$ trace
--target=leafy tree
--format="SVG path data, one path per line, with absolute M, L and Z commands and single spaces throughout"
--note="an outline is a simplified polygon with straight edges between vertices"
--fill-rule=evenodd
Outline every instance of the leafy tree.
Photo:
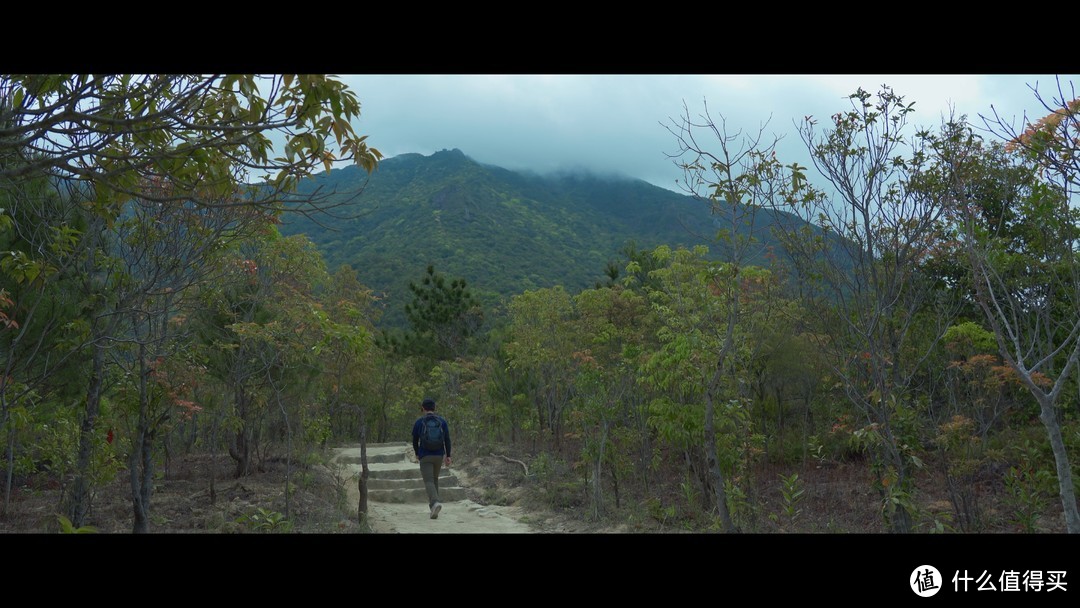
M 740 393 L 739 385 L 747 380 L 746 338 L 742 311 L 732 311 L 733 292 L 742 291 L 741 281 L 761 271 L 754 267 L 741 268 L 737 276 L 734 264 L 710 262 L 705 257 L 705 247 L 673 250 L 661 245 L 653 253 L 665 266 L 651 273 L 660 286 L 648 293 L 660 325 L 658 336 L 661 344 L 642 365 L 643 376 L 661 394 L 650 406 L 650 421 L 668 441 L 687 453 L 687 461 L 702 487 L 704 504 L 718 512 L 720 524 L 726 532 L 738 532 L 730 501 L 734 475 L 749 456 L 751 430 L 749 400 Z M 693 464 L 703 460 L 703 467 Z
M 415 408 L 401 389 L 412 384 L 416 377 L 416 368 L 407 356 L 403 356 L 401 342 L 394 336 L 379 332 L 374 337 L 371 367 L 371 381 L 369 392 L 373 407 L 372 426 L 372 435 L 377 442 L 387 442 L 399 430 L 395 424 L 397 420 L 395 413 L 403 408 L 411 413 Z
M 202 209 L 239 207 L 277 213 L 287 205 L 302 212 L 318 209 L 318 196 L 289 199 L 299 180 L 323 165 L 328 171 L 335 160 L 353 160 L 370 171 L 381 156 L 354 132 L 351 122 L 360 112 L 356 96 L 334 78 L 321 75 L 242 76 L 104 75 L 1 75 L 0 80 L 0 192 L 22 192 L 26 183 L 45 175 L 55 184 L 73 184 L 64 204 L 78 207 L 86 218 L 85 233 L 66 225 L 64 242 L 77 242 L 80 250 L 73 257 L 85 277 L 82 291 L 91 319 L 81 330 L 84 343 L 93 345 L 76 472 L 69 510 L 73 524 L 79 526 L 89 507 L 88 468 L 93 459 L 95 426 L 103 390 L 106 342 L 116 337 L 123 316 L 108 313 L 130 305 L 113 291 L 127 279 L 116 269 L 106 232 L 123 219 L 131 200 L 140 199 L 159 205 Z M 20 273 L 47 277 L 48 260 L 23 258 Z M 286 138 L 282 156 L 272 157 L 274 133 Z
M 948 407 L 942 408 L 947 415 L 938 423 L 943 423 L 958 415 L 972 419 L 974 433 L 984 442 L 989 439 L 993 431 L 1001 430 L 1007 422 L 1009 411 L 1016 406 L 1015 389 L 1020 388 L 1019 376 L 999 357 L 997 344 L 993 334 L 975 322 L 967 321 L 950 327 L 943 337 L 944 347 L 948 358 L 944 365 L 947 370 Z M 1039 377 L 1039 383 L 1044 384 L 1047 378 Z
M 322 374 L 329 384 L 327 392 L 327 420 L 334 420 L 340 410 L 355 410 L 361 450 L 361 471 L 358 481 L 360 496 L 358 503 L 358 516 L 362 525 L 368 510 L 368 481 L 370 471 L 367 460 L 368 416 L 362 386 L 371 374 L 366 372 L 372 367 L 371 352 L 373 331 L 370 314 L 371 292 L 360 283 L 356 273 L 351 267 L 343 266 L 332 276 L 323 298 L 325 303 L 321 311 L 316 311 L 320 338 L 315 344 L 313 354 L 321 363 Z M 378 407 L 385 408 L 386 404 L 380 401 Z M 379 417 L 386 417 L 384 410 Z
M 135 378 L 134 397 L 130 401 L 136 422 L 131 427 L 130 463 L 135 532 L 149 532 L 150 501 L 153 483 L 153 456 L 178 412 L 189 418 L 196 408 L 186 393 L 196 380 L 184 371 L 197 365 L 186 337 L 187 330 L 180 322 L 195 304 L 193 292 L 201 286 L 223 279 L 222 260 L 231 246 L 262 233 L 273 219 L 255 208 L 212 205 L 204 207 L 176 202 L 162 203 L 152 201 L 169 183 L 148 187 L 147 198 L 137 198 L 127 205 L 124 213 L 108 230 L 111 259 L 107 266 L 116 274 L 101 286 L 111 292 L 114 303 L 98 313 L 116 320 L 116 325 L 101 324 L 102 334 L 94 338 L 92 349 L 106 349 L 109 359 L 104 363 L 124 369 L 126 378 Z M 122 340 L 126 348 L 114 348 L 113 341 Z
M 604 510 L 603 478 L 605 466 L 613 487 L 616 508 L 621 507 L 620 481 L 634 463 L 642 473 L 650 452 L 647 429 L 647 400 L 637 381 L 637 368 L 649 330 L 647 301 L 641 295 L 617 285 L 582 291 L 573 299 L 578 316 L 573 325 L 582 345 L 573 355 L 577 368 L 575 399 L 580 405 L 575 411 L 576 426 L 585 436 L 584 455 L 593 467 L 593 516 L 600 517 Z
M 804 300 L 823 323 L 817 333 L 826 338 L 817 345 L 841 380 L 844 393 L 863 421 L 856 436 L 871 453 L 872 466 L 887 525 L 895 532 L 913 531 L 912 468 L 920 465 L 913 387 L 927 359 L 959 308 L 954 292 L 945 291 L 939 278 L 926 271 L 925 262 L 939 252 L 946 204 L 942 194 L 947 188 L 934 168 L 933 146 L 949 132 L 946 124 L 941 136 L 923 128 L 910 135 L 913 105 L 884 85 L 876 95 L 860 89 L 850 96 L 851 109 L 833 115 L 825 128 L 819 128 L 817 119 L 808 116 L 798 128 L 816 169 L 830 188 L 821 190 L 810 183 L 802 167 L 775 164 L 763 185 L 776 208 L 793 212 L 824 230 L 779 224 Z
M 65 193 L 60 189 L 51 187 L 44 178 L 23 181 L 19 186 L 0 191 L 0 272 L 0 312 L 3 316 L 0 331 L 0 429 L 5 430 L 5 510 L 10 494 L 16 459 L 20 457 L 18 444 L 33 445 L 39 418 L 35 408 L 49 408 L 48 403 L 78 402 L 86 358 L 80 347 L 84 343 L 80 300 L 77 287 L 84 280 L 78 264 L 79 235 L 85 226 L 84 216 L 78 209 L 64 202 Z M 42 411 L 42 423 L 55 416 L 55 412 Z M 16 415 L 24 421 L 15 425 L 12 415 Z M 23 428 L 22 436 L 16 432 L 16 426 Z
M 483 313 L 478 301 L 474 298 L 464 279 L 448 280 L 429 265 L 420 284 L 409 282 L 409 288 L 413 295 L 412 303 L 406 304 L 405 312 L 412 329 L 406 338 L 407 351 L 423 355 L 435 361 L 441 361 L 455 358 L 464 354 L 468 338 L 477 332 L 483 320 Z
M 1080 97 L 1067 101 L 1064 95 L 1047 106 L 1051 113 L 1017 133 L 1001 120 L 986 119 L 995 133 L 1010 137 L 1005 145 L 986 145 L 968 128 L 959 127 L 940 152 L 947 163 L 952 202 L 960 238 L 960 249 L 970 266 L 976 301 L 992 330 L 1000 353 L 1039 404 L 1040 416 L 1053 452 L 1066 529 L 1070 533 L 1080 533 L 1080 516 L 1067 446 L 1062 431 L 1061 399 L 1080 360 L 1080 275 L 1076 247 L 1080 233 L 1080 214 L 1074 204 L 1080 185 L 1076 135 L 1080 118 Z M 980 195 L 987 191 L 1012 193 L 1005 197 L 985 198 Z M 1014 180 L 1018 168 L 1024 180 Z M 1002 159 L 1010 151 L 1016 155 Z
M 763 440 L 764 457 L 776 459 L 791 454 L 787 438 L 794 435 L 803 457 L 808 457 L 807 447 L 813 432 L 813 409 L 815 398 L 820 390 L 824 369 L 814 346 L 815 336 L 809 334 L 811 323 L 802 304 L 787 297 L 790 292 L 777 273 L 754 267 L 742 277 L 741 288 L 745 313 L 740 321 L 739 332 L 744 336 L 739 355 L 744 367 L 740 394 L 751 399 L 754 407 L 753 422 L 757 431 L 755 435 Z M 788 429 L 800 429 L 803 433 L 795 434 Z
M 557 451 L 561 449 L 565 414 L 573 396 L 574 352 L 579 348 L 570 323 L 575 317 L 576 313 L 571 296 L 560 285 L 556 287 L 525 292 L 513 298 L 508 308 L 509 319 L 508 338 L 505 348 L 510 368 L 527 376 L 540 433 L 546 433 Z
M 229 453 L 236 466 L 235 475 L 241 477 L 251 473 L 255 464 L 253 458 L 273 407 L 281 413 L 283 423 L 288 424 L 288 410 L 282 410 L 284 393 L 290 385 L 306 385 L 315 374 L 309 351 L 320 337 L 318 332 L 320 315 L 312 290 L 324 281 L 325 269 L 318 253 L 303 236 L 283 238 L 274 231 L 263 240 L 244 244 L 227 263 L 229 273 L 215 290 L 206 290 L 198 320 L 200 340 L 209 347 L 207 362 L 208 373 L 225 386 L 231 402 L 227 419 L 230 431 Z
M 1039 175 L 1055 186 L 1058 191 L 1073 194 L 1080 188 L 1080 159 L 1076 154 L 1080 132 L 1080 99 L 1072 82 L 1064 83 L 1058 79 L 1055 91 L 1049 96 L 1034 88 L 1034 97 L 1048 113 L 1034 122 L 1026 121 L 1021 125 L 1022 131 L 1016 130 L 1011 123 L 1005 120 L 994 111 L 991 116 L 983 116 L 983 124 L 994 134 L 1006 142 L 1005 148 L 1010 151 L 1017 151 L 1034 161 L 1044 170 Z
M 254 75 L 0 74 L 0 187 L 26 176 L 44 174 L 61 179 L 75 179 L 94 184 L 99 200 L 122 201 L 142 194 L 139 184 L 146 179 L 166 176 L 176 187 L 173 200 L 186 200 L 195 192 L 235 197 L 231 203 L 251 204 L 255 191 L 236 187 L 263 177 L 272 188 L 261 192 L 261 200 L 270 201 L 294 188 L 299 179 L 338 160 L 353 160 L 370 171 L 382 155 L 355 132 L 351 122 L 359 116 L 360 104 L 354 93 L 337 79 L 324 75 Z M 286 137 L 281 156 L 274 156 L 273 134 Z
M 671 119 L 666 128 L 676 139 L 677 151 L 671 156 L 683 171 L 682 188 L 709 207 L 720 229 L 714 237 L 726 263 L 709 265 L 691 261 L 693 255 L 703 256 L 709 249 L 695 249 L 694 254 L 681 250 L 674 254 L 666 247 L 656 248 L 654 256 L 667 266 L 648 275 L 661 279 L 661 286 L 649 292 L 656 298 L 655 305 L 671 333 L 663 349 L 679 358 L 686 348 L 703 349 L 711 371 L 704 375 L 691 374 L 688 379 L 702 383 L 699 388 L 704 407 L 703 436 L 713 502 L 725 532 L 735 532 L 736 527 L 729 510 L 725 478 L 717 449 L 719 438 L 717 427 L 726 421 L 717 421 L 717 408 L 742 409 L 741 398 L 724 385 L 742 370 L 738 361 L 738 329 L 745 315 L 743 282 L 751 260 L 763 257 L 762 231 L 757 225 L 760 210 L 771 200 L 767 180 L 778 169 L 774 150 L 778 140 L 766 141 L 763 136 L 764 127 L 755 134 L 729 133 L 724 118 L 714 119 L 706 106 L 701 116 L 692 117 L 684 104 L 683 114 L 677 119 Z M 632 263 L 627 272 L 639 273 L 641 269 Z
M 79 260 L 85 271 L 78 293 L 83 303 L 82 315 L 87 328 L 84 341 L 92 356 L 75 477 L 68 509 L 73 522 L 81 523 L 89 507 L 90 470 L 96 440 L 95 423 L 105 396 L 105 387 L 111 366 L 123 369 L 134 382 L 135 397 L 127 400 L 135 413 L 131 430 L 130 459 L 135 532 L 148 532 L 153 454 L 170 421 L 173 408 L 182 401 L 176 396 L 164 400 L 149 380 L 162 360 L 178 354 L 185 347 L 173 340 L 177 325 L 173 321 L 188 306 L 190 289 L 222 278 L 218 258 L 229 245 L 246 239 L 268 226 L 272 218 L 258 209 L 221 205 L 201 206 L 176 202 L 155 202 L 160 192 L 171 189 L 171 183 L 146 184 L 147 197 L 132 200 L 113 222 L 105 222 L 99 215 L 90 215 L 87 223 L 100 229 L 86 231 L 79 240 Z
M 326 414 L 332 422 L 332 428 L 349 429 L 347 437 L 366 423 L 366 416 L 361 415 L 360 406 L 365 384 L 372 381 L 369 371 L 373 365 L 372 359 L 375 333 L 372 325 L 378 312 L 374 306 L 374 297 L 370 289 L 361 283 L 355 270 L 346 265 L 341 267 L 329 277 L 328 285 L 321 295 L 322 308 L 318 311 L 321 337 L 314 352 L 322 363 L 323 373 L 327 381 Z M 378 418 L 384 418 L 386 413 L 379 413 Z M 376 403 L 376 408 L 385 407 L 380 403 Z
M 479 437 L 488 441 L 508 440 L 513 445 L 522 445 L 525 439 L 530 436 L 529 431 L 539 425 L 539 420 L 531 416 L 526 398 L 529 387 L 528 371 L 515 368 L 511 363 L 503 327 L 496 327 L 492 332 L 492 338 L 488 343 L 487 361 L 489 366 L 486 374 L 488 399 L 485 405 L 478 413 L 479 425 L 483 432 Z
M 991 449 L 991 431 L 1000 430 L 1007 423 L 1007 414 L 1016 404 L 1016 393 L 1023 390 L 1018 375 L 997 356 L 997 345 L 992 333 L 973 322 L 969 321 L 952 326 L 943 338 L 949 361 L 945 364 L 948 401 L 940 410 L 945 414 L 937 421 L 937 432 L 934 441 L 941 457 L 939 461 L 953 507 L 957 527 L 964 532 L 979 532 L 983 525 L 983 513 L 979 495 L 978 477 L 983 466 L 996 455 Z

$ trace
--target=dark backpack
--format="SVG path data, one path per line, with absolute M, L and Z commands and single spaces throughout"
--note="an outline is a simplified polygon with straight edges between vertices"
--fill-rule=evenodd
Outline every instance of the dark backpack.
M 427 451 L 439 451 L 443 449 L 444 445 L 444 437 L 442 421 L 438 416 L 432 415 L 424 417 L 420 438 L 420 445 Z

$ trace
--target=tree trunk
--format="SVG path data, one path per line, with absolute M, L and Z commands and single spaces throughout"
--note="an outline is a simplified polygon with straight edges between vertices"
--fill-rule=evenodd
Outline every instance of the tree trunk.
M 133 534 L 149 533 L 150 498 L 152 490 L 152 442 L 150 432 L 149 398 L 146 384 L 147 370 L 144 345 L 140 344 L 139 360 L 140 364 L 140 374 L 139 421 L 129 460 L 129 473 L 133 511 Z
M 14 453 L 15 431 L 13 427 L 8 430 L 7 439 L 5 443 L 5 460 L 6 466 L 4 478 L 4 490 L 3 507 L 0 511 L 0 515 L 6 515 L 10 507 L 10 500 L 13 484 L 14 458 Z M 6 419 L 4 423 L 0 423 L 0 428 L 5 428 Z M 8 417 L 5 411 L 5 418 Z
M 236 464 L 235 477 L 240 478 L 248 475 L 251 471 L 251 442 L 249 424 L 246 417 L 249 398 L 241 387 L 237 387 L 235 395 L 235 400 L 237 415 L 240 420 L 240 428 L 235 432 L 229 447 L 229 454 Z
M 68 517 L 75 529 L 83 526 L 90 509 L 92 459 L 94 452 L 94 430 L 97 417 L 99 413 L 104 380 L 104 346 L 95 341 L 93 346 L 92 369 L 79 436 L 79 446 L 76 461 L 76 470 L 67 512 Z
M 189 454 L 194 447 L 198 438 L 198 427 L 200 422 L 200 418 L 197 412 L 192 412 L 188 421 L 190 427 L 185 446 L 185 454 Z
M 642 480 L 644 488 L 647 493 L 651 493 L 651 479 L 649 473 L 649 465 L 651 460 L 652 446 L 650 439 L 647 422 L 648 416 L 646 414 L 637 417 L 637 430 L 641 438 L 640 446 L 639 461 L 637 464 L 637 470 Z
M 286 435 L 286 466 L 285 489 L 285 519 L 289 519 L 291 515 L 291 496 L 292 492 L 290 487 L 292 466 L 291 467 L 292 445 L 292 441 L 291 424 L 285 407 L 282 401 L 280 391 L 275 390 L 278 405 L 284 419 Z
M 621 503 L 619 487 L 619 477 L 615 463 L 609 463 L 609 470 L 613 483 L 613 491 L 616 509 L 621 509 Z
M 216 505 L 216 482 L 218 447 L 218 428 L 221 412 L 215 412 L 211 424 L 210 435 L 211 457 L 211 466 L 208 492 L 209 490 L 210 505 Z
M 133 534 L 149 533 L 150 515 L 150 504 L 153 481 L 152 443 L 148 432 L 144 429 L 140 429 L 134 443 L 136 447 L 129 458 L 133 511 Z
M 562 456 L 562 436 L 559 406 L 560 407 L 556 388 L 547 391 L 548 411 L 549 418 L 548 425 L 554 441 L 554 448 L 556 453 Z
M 705 437 L 705 450 L 708 469 L 713 480 L 715 502 L 725 533 L 734 533 L 739 532 L 731 518 L 726 499 L 726 491 L 724 485 L 724 476 L 720 469 L 716 443 L 716 435 L 714 421 L 714 400 L 712 388 L 706 392 L 706 405 L 704 433 Z
M 888 460 L 895 469 L 897 477 L 896 484 L 898 490 L 904 493 L 914 490 L 914 484 L 909 478 L 909 467 L 906 459 L 900 448 L 901 442 L 893 435 L 890 416 L 886 409 L 885 416 L 885 423 L 883 427 L 885 432 L 887 455 Z M 890 520 L 890 525 L 893 532 L 907 534 L 914 532 L 914 521 L 906 505 L 901 501 L 895 505 L 895 510 Z
M 593 519 L 600 519 L 603 509 L 602 480 L 602 470 L 604 451 L 606 441 L 608 422 L 606 419 L 602 419 L 598 451 L 594 465 L 593 482 Z
M 1040 419 L 1043 423 L 1049 438 L 1054 456 L 1057 476 L 1059 484 L 1059 492 L 1062 503 L 1067 533 L 1073 534 L 1080 533 L 1080 519 L 1067 449 L 1062 438 L 1061 428 L 1056 415 L 1053 399 L 1047 396 L 1040 391 L 1034 391 L 1040 405 Z

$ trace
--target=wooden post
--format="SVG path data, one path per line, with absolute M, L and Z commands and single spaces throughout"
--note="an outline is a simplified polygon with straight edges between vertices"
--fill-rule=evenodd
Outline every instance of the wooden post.
M 360 434 L 361 456 L 361 473 L 358 479 L 359 500 L 358 507 L 358 518 L 359 524 L 363 526 L 366 522 L 368 507 L 368 483 L 369 471 L 367 462 L 366 445 L 366 424 L 365 409 L 361 405 L 360 412 Z

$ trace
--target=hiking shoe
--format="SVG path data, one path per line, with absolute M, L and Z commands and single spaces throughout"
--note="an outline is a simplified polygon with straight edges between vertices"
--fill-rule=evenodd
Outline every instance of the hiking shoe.
M 436 502 L 431 508 L 431 512 L 430 519 L 437 519 L 442 507 L 442 503 Z

